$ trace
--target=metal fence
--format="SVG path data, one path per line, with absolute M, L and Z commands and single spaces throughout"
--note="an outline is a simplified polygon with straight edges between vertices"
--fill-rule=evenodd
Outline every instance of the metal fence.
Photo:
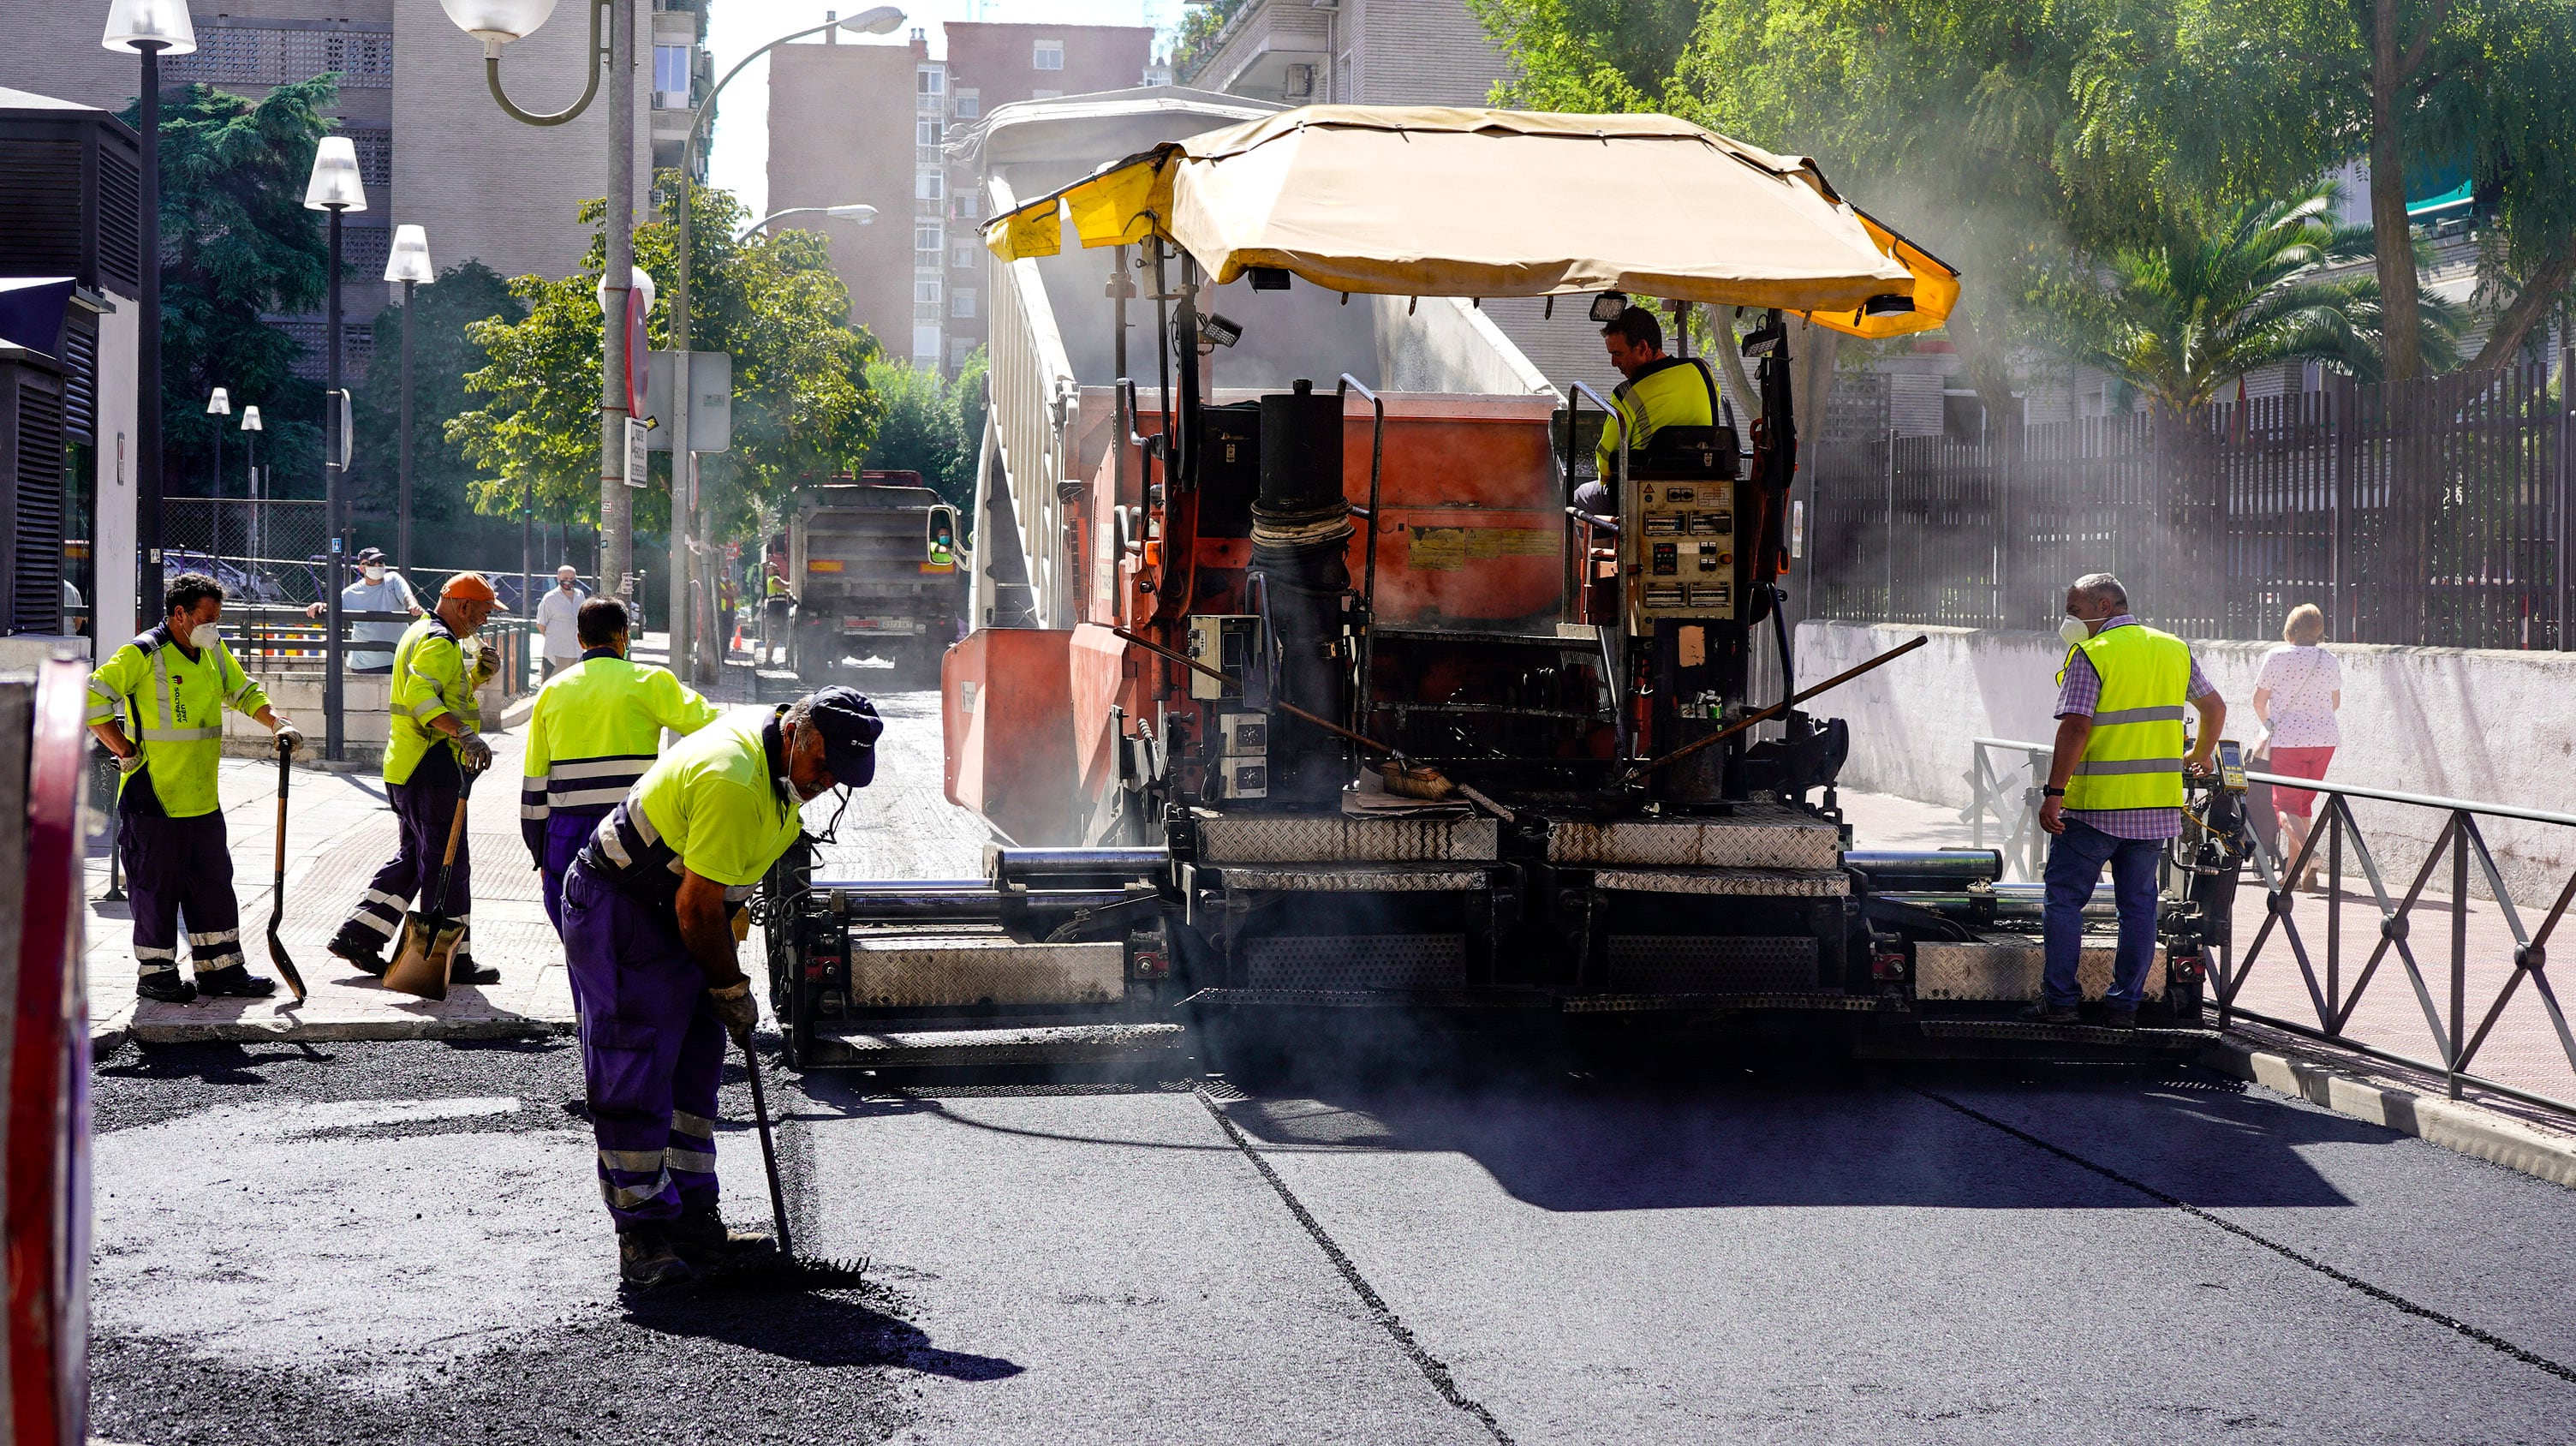
M 2085 571 L 2116 571 L 2151 605 L 2161 625 L 2200 638 L 2273 638 L 2288 607 L 2311 601 L 2326 609 L 2334 641 L 2502 648 L 2576 648 L 2570 613 L 2571 494 L 2576 492 L 2568 399 L 2541 366 L 2358 386 L 2205 407 L 2180 418 L 2151 414 L 2012 428 L 1969 442 L 1942 436 L 1831 438 L 1813 456 L 1813 611 L 1824 617 L 1974 627 L 2049 628 L 2058 616 L 2064 583 Z
M 2576 1033 L 2545 972 L 2551 940 L 2576 898 L 2576 871 L 2553 870 L 2562 879 L 2535 928 L 2526 916 L 2533 890 L 2519 899 L 2487 836 L 2496 821 L 2576 831 L 2576 815 L 2308 780 L 2248 769 L 2249 783 L 2316 793 L 2314 822 L 2305 845 L 2285 859 L 2268 827 L 2253 829 L 2249 873 L 2237 886 L 2231 932 L 2210 949 L 2210 986 L 2222 1025 L 2241 1017 L 2444 1078 L 2453 1099 L 2468 1085 L 2576 1116 Z M 1971 765 L 1973 842 L 1985 847 L 1991 832 L 2013 878 L 2036 878 L 2045 856 L 2037 786 L 2054 751 L 2049 744 L 1979 737 Z M 2356 800 L 2438 821 L 2429 850 L 2420 846 L 2421 827 L 2386 826 L 2376 842 L 2352 806 Z M 2292 885 L 2313 867 L 2323 892 L 2304 894 Z
M 224 584 L 235 605 L 302 605 L 323 600 L 328 532 L 324 502 L 310 500 L 170 498 L 163 503 L 165 573 L 204 571 Z M 528 575 L 484 566 L 506 612 L 524 617 L 543 590 L 555 584 L 552 567 Z M 407 575 L 417 595 L 426 603 L 452 573 L 466 569 L 417 565 Z M 353 563 L 344 566 L 344 584 L 355 579 Z M 584 587 L 595 589 L 595 578 L 583 577 Z M 514 548 L 506 562 L 522 561 Z

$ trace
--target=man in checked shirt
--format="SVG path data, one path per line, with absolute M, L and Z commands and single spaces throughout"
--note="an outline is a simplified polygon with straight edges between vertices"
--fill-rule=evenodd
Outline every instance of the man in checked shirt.
M 2157 934 L 2157 862 L 2166 842 L 2180 833 L 2185 771 L 2207 774 L 2227 715 L 2223 699 L 2204 677 L 2183 640 L 2138 623 L 2121 582 L 2106 572 L 2082 576 L 2068 589 L 2060 635 L 2069 644 L 2055 712 L 2060 724 L 2039 822 L 2053 838 L 2045 871 L 2044 1000 L 2022 1012 L 2025 1019 L 2058 1024 L 2075 1022 L 2082 995 L 2078 979 L 2084 909 L 2107 862 L 2111 869 L 2120 926 L 2114 978 L 2104 998 L 2107 1024 L 2133 1027 Z M 2185 757 L 2185 701 L 2200 714 L 2198 733 Z

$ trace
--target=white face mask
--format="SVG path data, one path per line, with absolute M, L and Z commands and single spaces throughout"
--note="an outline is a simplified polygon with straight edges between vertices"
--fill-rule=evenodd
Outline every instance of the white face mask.
M 185 646 L 201 650 L 219 641 L 219 624 L 212 622 L 194 623 L 182 630 L 175 630 L 177 639 Z
M 2062 619 L 2058 630 L 2061 638 L 2068 646 L 2072 647 L 2088 639 L 2092 634 L 2092 629 L 2086 621 L 2070 615 Z
M 372 582 L 382 581 L 386 574 L 386 570 L 383 566 L 371 565 L 363 568 L 362 572 L 366 580 Z

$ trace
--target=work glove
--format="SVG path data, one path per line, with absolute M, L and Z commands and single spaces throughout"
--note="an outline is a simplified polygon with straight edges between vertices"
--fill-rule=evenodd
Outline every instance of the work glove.
M 280 719 L 276 727 L 273 736 L 278 750 L 292 754 L 303 746 L 304 736 L 291 721 Z
M 497 674 L 501 665 L 499 650 L 488 646 L 477 646 L 472 666 L 472 679 L 475 686 L 479 687 Z
M 493 761 L 493 753 L 490 746 L 479 733 L 467 732 L 456 741 L 461 761 L 468 770 L 478 774 L 488 769 Z
M 737 1044 L 748 1047 L 758 1019 L 758 1004 L 752 993 L 749 979 L 744 977 L 727 986 L 710 988 L 707 993 L 710 1008 Z
M 135 751 L 119 760 L 120 774 L 129 776 L 142 768 L 146 760 L 138 745 Z

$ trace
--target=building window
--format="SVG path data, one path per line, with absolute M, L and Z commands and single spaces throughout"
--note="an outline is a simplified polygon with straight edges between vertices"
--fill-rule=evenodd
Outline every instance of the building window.
M 948 366 L 953 371 L 963 367 L 971 357 L 978 344 L 975 339 L 968 337 L 958 337 L 949 339 Z
M 943 234 L 941 228 L 934 226 L 916 226 L 916 243 L 915 248 L 917 253 L 930 253 L 934 258 L 943 247 Z M 936 265 L 935 260 L 930 264 Z
M 1034 43 L 1033 68 L 1042 71 L 1061 71 L 1064 67 L 1064 56 L 1063 43 L 1059 40 L 1040 39 Z
M 940 359 L 943 336 L 942 329 L 934 324 L 916 324 L 913 329 L 912 357 L 916 366 L 938 366 Z
M 916 173 L 916 200 L 938 201 L 945 196 L 944 184 L 945 178 L 942 172 L 933 170 Z
M 1061 98 L 1064 92 L 1059 89 L 1034 89 L 1031 94 L 1031 99 L 1040 101 Z
M 981 193 L 970 186 L 954 193 L 950 210 L 953 218 L 968 221 L 978 221 L 982 218 Z
M 954 93 L 954 113 L 957 119 L 972 119 L 980 116 L 980 90 L 975 87 L 958 87 Z
M 955 269 L 970 269 L 976 265 L 978 258 L 977 253 L 979 248 L 971 242 L 957 242 L 952 249 L 951 264 Z
M 942 143 L 942 128 L 940 120 L 935 116 L 918 116 L 916 120 L 916 146 L 937 147 Z
M 970 319 L 976 316 L 976 291 L 970 288 L 957 288 L 950 291 L 950 317 Z
M 922 66 L 917 71 L 917 94 L 935 96 L 945 94 L 946 80 L 944 69 L 934 66 Z
M 691 46 L 657 45 L 653 47 L 654 80 L 652 88 L 658 96 L 665 93 L 684 95 L 690 90 Z
M 936 305 L 942 298 L 942 282 L 936 277 L 917 278 L 915 286 L 915 299 L 917 305 Z

